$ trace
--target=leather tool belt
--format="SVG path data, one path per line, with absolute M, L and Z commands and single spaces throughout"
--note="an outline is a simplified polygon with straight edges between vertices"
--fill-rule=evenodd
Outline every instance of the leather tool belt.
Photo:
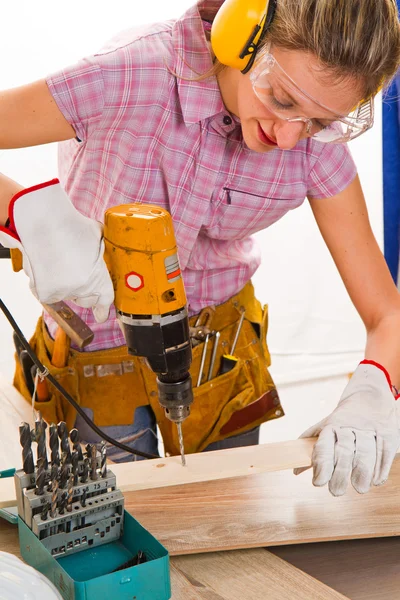
M 210 336 L 203 368 L 203 378 L 197 387 L 204 342 L 197 340 L 193 348 L 193 358 L 191 372 L 194 388 L 194 402 L 191 408 L 191 416 L 182 424 L 186 453 L 201 451 L 211 443 L 249 430 L 264 422 L 284 415 L 276 389 L 268 370 L 270 357 L 266 341 L 268 322 L 267 306 L 262 307 L 254 295 L 253 287 L 250 281 L 241 291 L 226 302 L 205 311 L 212 316 L 206 322 L 211 331 L 219 331 L 220 335 L 215 357 L 214 367 L 210 374 L 210 364 L 213 351 L 214 336 Z M 154 411 L 164 441 L 165 451 L 171 454 L 180 454 L 176 426 L 167 419 L 158 401 L 156 378 L 144 359 L 128 355 L 126 346 L 92 352 L 81 352 L 70 349 L 68 363 L 64 368 L 55 368 L 50 361 L 54 343 L 41 318 L 30 343 L 41 361 L 81 406 L 93 410 L 94 421 L 99 427 L 113 425 L 130 425 L 133 421 L 137 406 L 150 405 Z M 49 423 L 65 420 L 70 430 L 75 424 L 76 410 L 49 384 L 52 393 L 46 402 L 36 402 L 35 408 L 41 411 L 43 418 Z M 231 370 L 223 374 L 218 374 L 222 356 L 229 353 L 243 309 L 246 314 L 236 343 L 235 354 L 236 362 Z M 30 403 L 31 396 L 18 360 L 13 384 Z M 190 326 L 196 329 L 196 324 L 202 321 L 200 314 L 190 318 Z

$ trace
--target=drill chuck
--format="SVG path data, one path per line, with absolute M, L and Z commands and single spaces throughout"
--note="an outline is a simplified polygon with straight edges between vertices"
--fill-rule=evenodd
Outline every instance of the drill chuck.
M 176 423 L 181 423 L 190 415 L 190 406 L 193 401 L 192 381 L 189 373 L 186 373 L 186 377 L 175 382 L 171 382 L 171 376 L 168 377 L 168 381 L 162 381 L 162 374 L 157 378 L 157 382 L 159 395 L 159 403 L 164 408 L 167 418 Z

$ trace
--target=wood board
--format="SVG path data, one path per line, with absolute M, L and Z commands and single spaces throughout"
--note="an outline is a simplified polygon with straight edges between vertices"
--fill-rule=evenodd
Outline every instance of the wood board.
M 265 590 L 268 589 L 268 600 L 347 600 L 342 595 L 271 553 L 264 550 L 251 550 L 247 551 L 184 557 L 176 557 L 171 560 L 171 572 L 172 600 L 235 600 L 239 598 L 243 600 L 265 600 Z M 9 552 L 21 558 L 18 537 L 18 528 L 0 520 L 0 550 Z M 231 584 L 235 586 L 234 595 L 232 596 Z
M 383 539 L 355 540 L 336 542 L 311 544 L 301 547 L 297 546 L 273 547 L 272 552 L 287 561 L 353 600 L 398 600 L 400 596 L 400 538 L 387 538 Z
M 359 495 L 350 487 L 344 496 L 337 498 L 331 496 L 327 488 L 315 488 L 311 482 L 311 471 L 306 472 L 297 477 L 288 471 L 260 474 L 248 477 L 208 482 L 162 489 L 125 493 L 125 503 L 127 510 L 158 538 L 168 549 L 172 555 L 177 555 L 235 549 L 348 539 L 400 536 L 400 460 L 396 458 L 389 481 L 382 486 L 373 488 L 368 494 Z
M 266 600 L 333 600 L 345 600 L 345 596 L 300 571 L 291 565 L 267 551 L 260 550 L 246 550 L 181 557 L 175 557 L 172 562 L 181 586 L 185 583 L 184 578 L 190 584 L 188 591 L 194 590 L 198 595 L 193 597 L 193 600 Z M 173 588 L 173 600 L 186 600 L 192 596 L 176 596 Z M 171 582 L 174 586 L 174 577 Z
M 259 473 L 310 466 L 312 449 L 315 442 L 314 438 L 281 442 L 188 455 L 186 468 L 182 466 L 180 457 L 176 456 L 145 461 L 132 462 L 121 464 L 112 464 L 110 467 L 117 478 L 119 488 L 124 493 L 140 490 L 167 487 L 180 484 L 192 484 L 200 482 L 226 479 Z M 4 447 L 0 436 L 0 454 L 1 458 L 0 468 L 8 468 L 21 464 L 21 449 L 16 429 L 16 441 L 7 443 L 7 447 Z M 11 483 L 0 479 L 0 509 L 15 504 L 15 494 Z M 2 407 L 0 403 L 0 412 Z

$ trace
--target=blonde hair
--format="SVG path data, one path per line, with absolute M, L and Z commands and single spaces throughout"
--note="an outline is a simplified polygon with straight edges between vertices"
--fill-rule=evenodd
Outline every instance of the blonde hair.
M 360 80 L 364 97 L 374 96 L 382 86 L 393 78 L 400 64 L 400 28 L 397 8 L 395 0 L 278 0 L 275 16 L 269 30 L 260 44 L 260 49 L 268 42 L 285 49 L 309 52 L 315 55 L 325 69 L 320 73 L 324 76 L 333 76 L 339 79 L 355 77 Z M 215 59 L 213 74 L 220 72 L 223 66 Z

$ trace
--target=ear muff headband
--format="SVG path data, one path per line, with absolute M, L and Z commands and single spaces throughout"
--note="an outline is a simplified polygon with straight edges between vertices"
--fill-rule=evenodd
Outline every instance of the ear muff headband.
M 239 70 L 244 73 L 248 72 L 253 64 L 257 51 L 258 43 L 272 22 L 275 12 L 277 0 L 225 0 L 214 18 L 211 31 L 211 43 L 214 54 L 221 63 Z

